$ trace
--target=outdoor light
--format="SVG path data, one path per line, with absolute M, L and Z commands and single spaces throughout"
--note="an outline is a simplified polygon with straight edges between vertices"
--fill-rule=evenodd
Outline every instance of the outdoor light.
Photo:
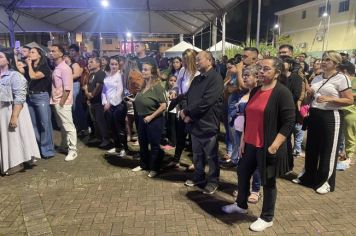
M 325 11 L 322 16 L 325 17 L 329 16 L 328 15 L 327 11 L 326 13 Z
M 101 0 L 101 5 L 106 8 L 107 6 L 108 8 L 109 4 L 108 0 Z
M 103 37 L 100 37 L 100 40 L 103 40 Z
M 279 24 L 275 24 L 274 27 L 275 29 L 279 28 Z
M 127 32 L 126 34 L 127 38 L 130 38 L 132 36 L 131 32 Z

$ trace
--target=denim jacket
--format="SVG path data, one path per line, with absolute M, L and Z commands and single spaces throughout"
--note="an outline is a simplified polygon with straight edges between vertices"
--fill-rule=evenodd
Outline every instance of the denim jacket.
M 10 70 L 9 70 L 2 75 L 0 81 L 0 102 L 9 102 L 15 104 L 21 104 L 25 103 L 26 99 L 27 89 L 27 82 L 23 75 L 16 71 Z

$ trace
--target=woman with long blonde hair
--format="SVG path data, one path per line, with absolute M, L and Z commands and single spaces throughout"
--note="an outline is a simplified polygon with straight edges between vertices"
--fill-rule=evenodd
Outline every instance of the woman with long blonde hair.
M 196 64 L 196 60 L 197 52 L 192 49 L 188 49 L 183 52 L 182 57 L 182 62 L 183 66 L 180 70 L 177 78 L 178 94 L 172 94 L 170 99 L 176 99 L 181 100 L 176 107 L 177 108 L 177 114 L 186 107 L 186 102 L 182 99 L 189 88 L 191 83 L 196 76 L 201 73 L 197 70 Z M 168 165 L 168 167 L 175 167 L 175 168 L 179 167 L 179 163 L 181 155 L 184 149 L 187 134 L 184 121 L 179 118 L 178 121 L 177 126 L 176 139 L 177 141 L 176 145 L 175 154 L 172 161 Z M 193 170 L 195 166 L 191 165 L 188 168 L 188 170 Z

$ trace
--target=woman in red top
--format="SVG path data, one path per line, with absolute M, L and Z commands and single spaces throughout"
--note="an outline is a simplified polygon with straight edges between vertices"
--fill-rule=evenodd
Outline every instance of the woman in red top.
M 250 229 L 254 231 L 261 231 L 273 225 L 273 219 L 277 193 L 276 184 L 276 177 L 285 174 L 288 170 L 287 146 L 285 141 L 294 126 L 295 118 L 295 108 L 292 95 L 288 88 L 278 82 L 283 70 L 283 61 L 274 57 L 269 57 L 261 61 L 260 65 L 259 78 L 262 82 L 262 86 L 257 87 L 251 91 L 250 97 L 245 110 L 245 129 L 241 141 L 240 148 L 242 156 L 238 168 L 238 195 L 235 203 L 223 207 L 222 210 L 227 213 L 247 213 L 247 202 L 249 194 L 251 176 L 257 167 L 260 172 L 261 180 L 263 187 L 263 205 L 261 214 L 257 221 L 250 225 Z

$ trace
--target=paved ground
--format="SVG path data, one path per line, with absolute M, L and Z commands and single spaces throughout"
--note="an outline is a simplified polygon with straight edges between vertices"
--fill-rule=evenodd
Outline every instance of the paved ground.
M 198 188 L 187 188 L 182 184 L 191 175 L 181 170 L 165 172 L 155 179 L 148 178 L 146 172 L 135 173 L 130 170 L 139 163 L 130 157 L 121 159 L 114 157 L 106 159 L 100 149 L 84 147 L 81 143 L 78 159 L 70 163 L 64 162 L 64 155 L 58 154 L 54 159 L 38 161 L 34 168 L 11 176 L 0 177 L 0 235 L 130 235 L 256 235 L 248 229 L 249 224 L 260 214 L 261 203 L 250 206 L 248 215 L 226 215 L 220 211 L 220 207 L 233 201 L 232 193 L 236 183 L 236 173 L 232 170 L 222 170 L 220 191 L 212 196 L 202 195 Z M 356 166 L 344 172 L 338 172 L 336 192 L 322 196 L 309 189 L 293 184 L 287 179 L 278 180 L 278 198 L 274 226 L 259 235 L 356 235 Z M 296 162 L 296 171 L 300 170 L 303 161 L 300 157 Z M 182 162 L 189 165 L 189 160 L 186 156 Z

